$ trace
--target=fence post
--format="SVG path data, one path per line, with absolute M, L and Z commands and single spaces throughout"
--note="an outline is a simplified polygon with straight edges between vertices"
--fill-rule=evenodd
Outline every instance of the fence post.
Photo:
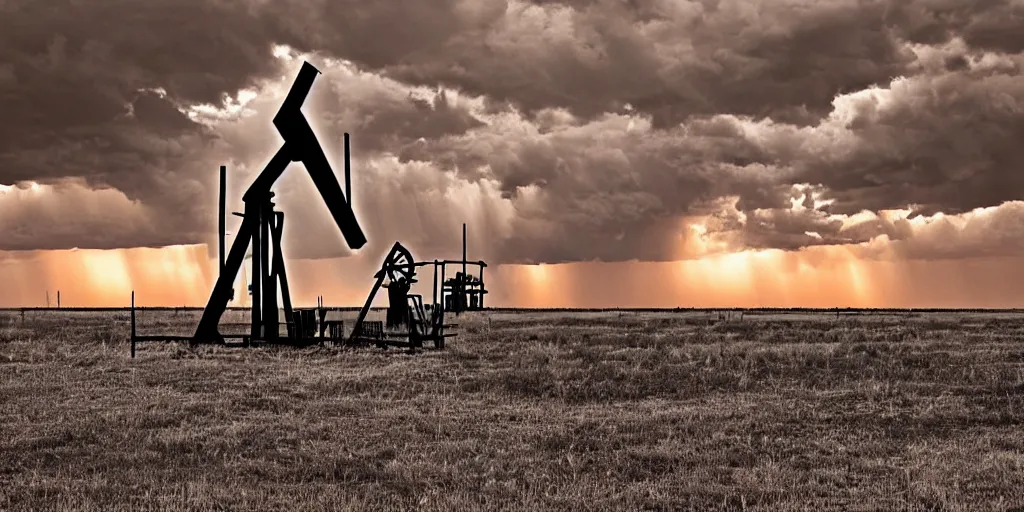
M 131 358 L 134 359 L 136 352 L 136 325 L 135 296 L 134 291 L 132 291 L 131 296 L 131 312 L 130 316 L 131 320 Z

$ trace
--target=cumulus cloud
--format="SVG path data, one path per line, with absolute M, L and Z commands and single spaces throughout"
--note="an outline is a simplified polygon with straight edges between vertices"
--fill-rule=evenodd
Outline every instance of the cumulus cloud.
M 940 214 L 907 218 L 907 211 L 884 213 L 877 222 L 883 232 L 882 239 L 890 243 L 877 243 L 865 245 L 863 254 L 870 257 L 931 260 L 981 257 L 1019 256 L 1024 250 L 1024 201 L 1006 202 L 998 207 L 980 208 L 955 216 Z

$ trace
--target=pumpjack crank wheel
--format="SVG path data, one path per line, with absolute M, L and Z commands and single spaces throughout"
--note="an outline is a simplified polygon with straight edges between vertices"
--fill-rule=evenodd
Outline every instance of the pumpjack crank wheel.
M 411 282 L 414 274 L 414 261 L 410 252 L 403 246 L 397 244 L 393 250 L 391 255 L 390 262 L 386 270 L 386 274 L 390 281 L 394 282 L 401 278 Z

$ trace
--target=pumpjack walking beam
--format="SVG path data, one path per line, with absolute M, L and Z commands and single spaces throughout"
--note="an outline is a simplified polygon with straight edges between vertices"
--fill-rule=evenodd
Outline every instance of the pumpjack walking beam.
M 242 197 L 246 205 L 246 211 L 225 263 L 224 271 L 219 276 L 192 340 L 192 344 L 203 343 L 223 343 L 224 339 L 218 331 L 218 323 L 232 296 L 233 281 L 243 262 L 248 245 L 252 241 L 256 251 L 260 241 L 263 224 L 259 218 L 264 203 L 269 202 L 272 186 L 291 162 L 302 162 L 350 248 L 359 250 L 367 241 L 345 194 L 342 190 L 318 141 L 301 108 L 319 71 L 308 62 L 304 62 L 273 123 L 284 140 L 283 144 Z M 253 284 L 257 282 L 266 270 L 253 273 Z M 253 296 L 253 307 L 258 309 L 260 300 Z M 259 265 L 254 253 L 253 266 Z M 272 313 L 265 310 L 262 314 L 276 314 L 276 310 Z M 256 215 L 247 215 L 252 210 L 257 211 Z

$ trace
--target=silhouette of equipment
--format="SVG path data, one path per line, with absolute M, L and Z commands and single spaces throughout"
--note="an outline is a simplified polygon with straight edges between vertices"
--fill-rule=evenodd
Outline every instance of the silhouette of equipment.
M 446 338 L 455 336 L 455 333 L 445 333 L 446 329 L 457 325 L 444 323 L 444 309 L 435 304 L 439 269 L 445 264 L 439 261 L 425 262 L 415 262 L 409 250 L 396 241 L 375 276 L 376 280 L 356 320 L 350 335 L 346 343 L 351 346 L 363 344 L 372 344 L 382 348 L 390 346 L 406 347 L 410 349 L 425 348 L 424 342 L 432 343 L 432 348 L 442 349 Z M 428 265 L 434 265 L 434 301 L 428 309 L 424 305 L 421 295 L 409 293 L 412 284 L 416 283 L 416 268 Z M 388 308 L 385 322 L 366 322 L 366 316 L 376 295 L 382 287 L 388 289 Z
M 221 271 L 191 342 L 193 345 L 204 343 L 225 343 L 225 338 L 218 330 L 218 324 L 234 294 L 233 283 L 245 259 L 250 243 L 252 248 L 252 318 L 248 341 L 285 342 L 292 344 L 310 343 L 304 334 L 308 327 L 296 328 L 300 322 L 291 305 L 281 248 L 284 215 L 274 208 L 272 187 L 291 162 L 301 162 L 315 185 L 349 247 L 354 250 L 363 247 L 367 240 L 351 208 L 349 139 L 345 133 L 345 153 L 346 191 L 342 190 L 319 142 L 301 108 L 320 71 L 308 62 L 304 62 L 289 92 L 273 120 L 274 125 L 284 140 L 283 144 L 243 195 L 244 210 L 241 223 L 226 259 L 221 255 L 223 262 Z M 281 340 L 277 300 L 279 283 L 288 331 L 287 340 Z M 225 234 L 221 221 L 221 248 Z
M 445 261 L 444 264 L 452 264 L 461 265 L 461 272 L 457 272 L 453 278 L 445 279 L 444 267 L 442 270 L 442 287 L 441 291 L 444 311 L 453 312 L 458 316 L 461 312 L 470 311 L 479 311 L 484 309 L 484 296 L 489 292 L 485 289 L 483 272 L 487 265 L 482 261 L 470 262 L 467 258 L 467 227 L 465 222 L 462 227 L 463 240 L 462 247 L 462 259 L 457 261 Z M 467 269 L 468 265 L 478 267 L 478 276 L 471 275 Z

